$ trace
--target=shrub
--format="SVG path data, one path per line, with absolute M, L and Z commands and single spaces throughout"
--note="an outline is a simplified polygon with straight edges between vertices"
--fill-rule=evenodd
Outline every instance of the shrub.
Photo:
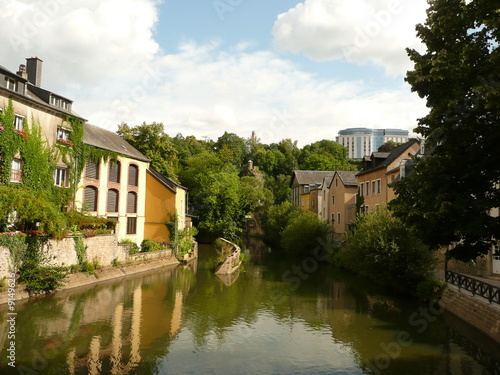
M 422 301 L 427 302 L 440 299 L 443 291 L 446 286 L 445 283 L 438 280 L 433 279 L 429 279 L 421 282 L 417 285 L 416 292 L 417 295 Z
M 145 239 L 142 243 L 141 246 L 142 253 L 143 252 L 148 252 L 157 251 L 161 249 L 162 247 L 160 244 L 160 243 Z
M 348 233 L 345 244 L 334 259 L 338 264 L 355 272 L 365 277 L 370 278 L 386 285 L 414 289 L 419 282 L 428 278 L 433 267 L 433 254 L 407 227 L 386 208 L 380 208 L 377 213 L 363 215 L 359 216 L 354 225 L 355 229 Z
M 309 211 L 300 211 L 299 213 L 294 215 L 289 221 L 282 233 L 281 244 L 284 250 L 287 250 L 288 252 L 302 255 L 311 254 L 318 244 L 320 240 L 324 242 L 328 241 L 331 234 L 331 230 L 330 226 L 319 218 L 317 214 Z
M 279 247 L 281 244 L 282 233 L 291 219 L 300 213 L 299 209 L 295 207 L 289 202 L 285 202 L 279 205 L 272 205 L 263 217 L 263 228 L 265 232 L 264 238 L 266 242 L 272 246 Z

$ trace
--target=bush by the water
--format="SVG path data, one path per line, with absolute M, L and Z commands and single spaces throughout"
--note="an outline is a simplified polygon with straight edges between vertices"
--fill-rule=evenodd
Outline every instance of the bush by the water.
M 348 234 L 344 245 L 335 257 L 336 263 L 365 277 L 375 280 L 380 283 L 398 288 L 409 288 L 414 291 L 419 282 L 428 279 L 433 268 L 433 254 L 398 218 L 394 217 L 390 211 L 385 208 L 381 208 L 375 213 L 367 214 L 359 216 L 352 229 Z
M 270 245 L 276 247 L 280 247 L 281 243 L 282 233 L 291 219 L 299 214 L 299 209 L 295 207 L 289 202 L 284 202 L 281 204 L 271 206 L 265 214 L 263 220 L 263 226 L 265 233 L 264 237 L 266 242 Z

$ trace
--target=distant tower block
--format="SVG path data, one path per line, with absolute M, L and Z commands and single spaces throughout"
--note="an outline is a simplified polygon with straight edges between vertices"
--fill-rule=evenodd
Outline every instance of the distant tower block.
M 407 143 L 409 136 L 409 131 L 400 129 L 381 129 L 359 128 L 351 128 L 339 131 L 335 141 L 348 149 L 348 159 L 361 159 L 365 156 L 377 151 L 380 146 L 389 141 L 392 141 L 396 143 Z

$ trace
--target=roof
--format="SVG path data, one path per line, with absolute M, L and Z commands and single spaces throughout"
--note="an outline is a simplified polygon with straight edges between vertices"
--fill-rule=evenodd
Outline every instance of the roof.
M 413 145 L 413 144 L 418 143 L 418 140 L 412 140 L 395 148 L 388 153 L 381 153 L 377 152 L 376 153 L 372 153 L 371 160 L 366 162 L 364 166 L 367 167 L 361 171 L 356 175 L 359 176 L 372 171 L 383 168 L 387 168 L 391 163 L 399 157 Z M 382 159 L 378 162 L 375 162 L 374 158 L 375 159 Z M 387 156 L 383 155 L 387 154 Z
M 334 171 L 321 171 L 299 170 L 295 170 L 293 175 L 297 178 L 297 182 L 301 185 L 322 184 L 325 177 L 333 177 Z M 292 179 L 291 185 L 293 182 L 293 176 Z
M 154 168 L 150 167 L 147 171 L 161 183 L 174 193 L 176 193 L 176 188 L 181 188 L 185 190 L 187 190 L 187 188 L 177 183 L 171 179 L 165 176 Z
M 358 181 L 357 176 L 358 171 L 339 171 L 335 172 L 337 173 L 345 186 L 356 186 L 358 185 Z
M 83 143 L 99 148 L 115 152 L 122 155 L 141 161 L 150 162 L 150 160 L 139 151 L 115 133 L 91 124 L 85 123 L 84 128 Z

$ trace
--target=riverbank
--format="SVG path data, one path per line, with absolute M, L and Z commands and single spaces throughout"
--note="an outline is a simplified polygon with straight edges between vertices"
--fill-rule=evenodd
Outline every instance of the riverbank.
M 63 286 L 56 291 L 56 292 L 93 284 L 119 278 L 124 278 L 128 276 L 152 270 L 170 266 L 178 265 L 180 262 L 173 256 L 165 258 L 154 259 L 133 263 L 126 264 L 115 267 L 103 267 L 96 270 L 94 274 L 90 274 L 81 272 L 67 275 Z M 27 292 L 24 291 L 24 285 L 17 285 L 13 300 L 19 301 L 30 298 Z M 0 305 L 7 303 L 9 299 L 8 292 L 4 291 L 0 293 Z

